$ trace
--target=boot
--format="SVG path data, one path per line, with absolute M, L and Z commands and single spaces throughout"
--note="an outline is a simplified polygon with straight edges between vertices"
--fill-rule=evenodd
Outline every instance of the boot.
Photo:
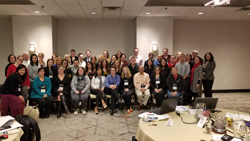
M 66 105 L 65 98 L 65 97 L 66 96 L 62 95 L 60 96 L 61 100 L 62 103 L 65 108 L 67 115 L 69 112 L 69 111 Z
M 61 101 L 58 101 L 58 111 L 57 118 L 60 118 L 61 116 Z

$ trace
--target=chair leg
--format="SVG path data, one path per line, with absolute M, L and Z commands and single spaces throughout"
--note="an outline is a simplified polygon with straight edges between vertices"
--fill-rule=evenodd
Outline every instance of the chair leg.
M 91 109 L 91 98 L 89 98 L 89 112 Z

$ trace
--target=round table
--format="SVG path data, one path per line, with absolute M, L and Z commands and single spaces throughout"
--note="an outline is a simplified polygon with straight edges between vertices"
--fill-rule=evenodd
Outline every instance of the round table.
M 198 141 L 203 140 L 210 141 L 212 138 L 211 134 L 212 135 L 216 133 L 209 134 L 205 134 L 202 132 L 206 130 L 203 127 L 202 129 L 195 124 L 184 124 L 181 120 L 181 119 L 178 115 L 177 116 L 175 111 L 167 114 L 172 118 L 173 122 L 173 126 L 166 126 L 166 124 L 167 120 L 156 121 L 157 126 L 149 126 L 149 123 L 145 123 L 141 118 L 139 121 L 139 123 L 136 135 L 136 139 L 139 141 L 168 141 L 166 140 L 173 141 Z M 193 122 L 195 121 L 194 116 L 190 114 L 187 112 L 182 112 L 181 115 L 184 121 L 187 122 Z M 240 114 L 249 115 L 249 114 L 231 110 L 223 109 L 219 109 L 217 110 L 221 110 L 224 115 L 228 112 L 235 114 L 240 113 Z M 227 132 L 227 134 L 233 136 L 230 132 Z

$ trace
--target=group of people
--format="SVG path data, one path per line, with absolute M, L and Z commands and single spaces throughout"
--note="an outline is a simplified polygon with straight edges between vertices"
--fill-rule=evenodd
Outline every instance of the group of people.
M 61 117 L 61 110 L 63 106 L 67 113 L 69 112 L 67 102 L 71 99 L 75 116 L 79 113 L 86 114 L 86 106 L 90 94 L 96 95 L 96 100 L 95 113 L 98 114 L 98 107 L 100 102 L 104 109 L 108 107 L 104 99 L 107 94 L 111 95 L 110 115 L 113 115 L 116 108 L 116 102 L 122 98 L 126 105 L 127 113 L 131 113 L 133 110 L 131 107 L 131 99 L 132 95 L 136 95 L 138 102 L 138 111 L 142 108 L 147 108 L 148 99 L 152 96 L 155 98 L 157 107 L 161 107 L 163 99 L 168 98 L 178 97 L 179 99 L 183 97 L 184 104 L 189 104 L 198 96 L 200 96 L 201 86 L 203 83 L 205 97 L 212 97 L 212 89 L 214 78 L 214 74 L 215 64 L 213 55 L 209 52 L 204 55 L 204 60 L 198 56 L 198 51 L 194 50 L 191 54 L 185 54 L 178 52 L 176 56 L 168 54 L 168 49 L 164 48 L 161 54 L 157 55 L 157 59 L 154 61 L 154 53 L 149 53 L 148 58 L 143 63 L 143 59 L 139 54 L 139 49 L 135 47 L 133 55 L 129 57 L 129 63 L 126 59 L 126 55 L 119 51 L 110 57 L 108 51 L 104 50 L 103 55 L 95 56 L 91 56 L 91 50 L 86 50 L 86 58 L 82 52 L 77 55 L 73 48 L 69 54 L 65 54 L 64 58 L 53 54 L 51 58 L 44 62 L 44 53 L 30 55 L 26 52 L 16 57 L 12 54 L 8 56 L 9 63 L 6 67 L 5 71 L 6 79 L 2 88 L 1 100 L 2 116 L 10 114 L 14 117 L 22 113 L 28 98 L 38 104 L 40 113 L 39 118 L 49 118 L 52 105 L 54 100 L 57 99 L 57 118 Z M 79 100 L 81 100 L 81 104 L 79 107 Z

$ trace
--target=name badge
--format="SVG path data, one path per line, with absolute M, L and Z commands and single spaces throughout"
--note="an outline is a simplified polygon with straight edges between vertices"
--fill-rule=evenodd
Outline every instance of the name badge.
M 160 84 L 160 79 L 158 78 L 156 78 L 156 84 Z
M 177 84 L 173 84 L 173 90 L 176 91 L 177 91 Z
M 53 75 L 49 75 L 49 78 L 52 79 L 53 77 Z
M 41 86 L 41 92 L 44 93 L 46 92 L 46 86 Z
M 142 84 L 141 83 L 141 88 L 145 88 L 146 85 Z
M 203 76 L 205 76 L 205 70 L 203 73 Z
M 124 80 L 124 86 L 128 86 L 129 84 L 128 80 Z
M 21 92 L 22 90 L 20 83 L 19 85 L 18 83 L 18 92 Z
M 59 90 L 63 90 L 64 86 L 64 84 L 59 84 Z

